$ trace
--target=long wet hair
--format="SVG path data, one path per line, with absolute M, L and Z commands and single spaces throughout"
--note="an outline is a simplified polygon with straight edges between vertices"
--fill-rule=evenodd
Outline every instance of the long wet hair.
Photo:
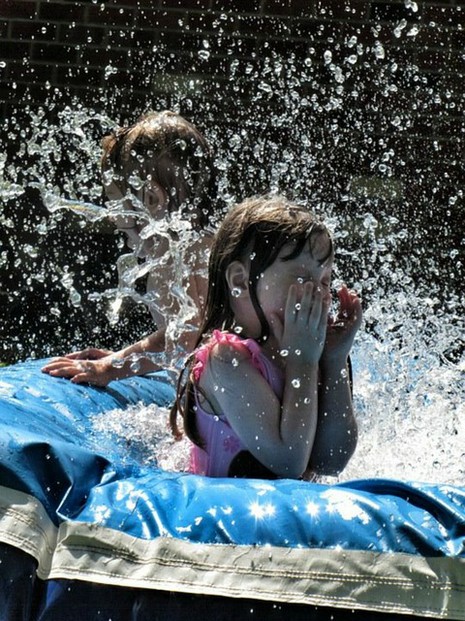
M 149 112 L 141 117 L 131 126 L 118 128 L 103 138 L 102 173 L 109 174 L 123 195 L 134 190 L 130 182 L 131 176 L 137 176 L 143 181 L 150 179 L 162 187 L 168 196 L 168 212 L 179 212 L 191 221 L 194 228 L 200 230 L 212 223 L 216 208 L 217 184 L 212 151 L 206 139 L 198 129 L 181 116 L 171 111 Z
M 249 265 L 249 289 L 250 297 L 261 326 L 261 334 L 258 341 L 264 343 L 270 334 L 270 327 L 257 296 L 257 286 L 262 273 L 274 263 L 284 246 L 291 243 L 292 247 L 289 253 L 280 259 L 286 261 L 298 257 L 307 244 L 312 252 L 321 234 L 327 235 L 329 240 L 327 255 L 317 258 L 322 265 L 333 255 L 333 244 L 327 228 L 306 209 L 289 202 L 282 196 L 250 198 L 231 209 L 225 217 L 214 238 L 209 261 L 209 274 L 207 298 L 195 348 L 216 329 L 234 331 L 235 319 L 231 304 L 231 294 L 226 278 L 227 267 L 234 261 L 238 260 Z M 184 371 L 179 378 L 176 402 L 172 410 L 170 420 L 173 433 L 176 437 L 182 436 L 177 424 L 178 413 L 182 416 L 184 429 L 188 437 L 198 445 L 202 445 L 195 423 L 192 370 L 194 353 L 187 361 Z

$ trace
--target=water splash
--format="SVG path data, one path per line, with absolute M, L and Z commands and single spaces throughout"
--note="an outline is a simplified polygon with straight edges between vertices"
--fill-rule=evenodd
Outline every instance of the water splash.
M 94 417 L 92 421 L 93 432 L 95 441 L 101 446 L 102 442 L 112 450 L 117 449 L 123 462 L 135 461 L 141 465 L 157 465 L 165 470 L 180 471 L 185 470 L 189 461 L 189 445 L 188 440 L 174 441 L 168 430 L 169 411 L 165 408 L 153 405 L 145 407 L 133 406 L 125 410 L 112 410 Z

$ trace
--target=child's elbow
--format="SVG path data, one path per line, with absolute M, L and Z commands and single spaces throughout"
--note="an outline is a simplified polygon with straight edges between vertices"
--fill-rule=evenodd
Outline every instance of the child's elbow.
M 295 459 L 283 459 L 278 462 L 275 458 L 274 463 L 270 463 L 268 467 L 279 479 L 301 479 L 306 471 L 308 463 L 308 457 L 307 460 Z
M 346 441 L 338 447 L 332 447 L 327 454 L 312 455 L 309 466 L 314 473 L 318 475 L 331 476 L 336 476 L 340 475 L 347 465 L 355 452 L 357 444 L 357 430 L 356 427 L 348 434 Z

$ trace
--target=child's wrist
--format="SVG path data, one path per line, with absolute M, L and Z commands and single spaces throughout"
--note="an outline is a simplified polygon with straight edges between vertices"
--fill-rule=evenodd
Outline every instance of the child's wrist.
M 348 364 L 348 355 L 337 356 L 331 356 L 333 357 L 323 356 L 320 360 L 320 369 L 325 372 L 335 372 L 342 371 L 347 368 Z
M 313 377 L 317 377 L 319 370 L 319 361 L 311 361 L 297 360 L 288 360 L 286 367 L 286 375 L 293 378 L 298 377 L 308 380 Z

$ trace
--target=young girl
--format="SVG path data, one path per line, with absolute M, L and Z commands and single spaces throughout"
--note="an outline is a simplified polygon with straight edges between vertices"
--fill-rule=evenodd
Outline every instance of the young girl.
M 187 365 L 187 381 L 180 379 L 177 402 L 171 417 L 173 433 L 180 436 L 175 417 L 181 412 L 185 431 L 192 442 L 191 471 L 202 475 L 271 478 L 310 478 L 317 474 L 335 475 L 342 471 L 355 450 L 357 433 L 352 404 L 348 355 L 362 318 L 361 304 L 356 294 L 343 286 L 338 293 L 339 311 L 335 317 L 329 317 L 333 244 L 327 229 L 306 210 L 276 197 L 251 199 L 233 208 L 225 218 L 213 242 L 209 265 L 209 285 L 203 322 L 197 348 Z
M 191 323 L 198 326 L 198 314 L 206 295 L 206 280 L 204 275 L 211 238 L 211 227 L 216 216 L 216 183 L 211 149 L 205 138 L 195 126 L 179 115 L 169 111 L 147 113 L 130 126 L 119 128 L 103 139 L 102 177 L 111 217 L 118 229 L 126 234 L 128 243 L 135 255 L 146 262 L 148 295 L 153 297 L 152 314 L 158 329 L 147 337 L 117 352 L 93 348 L 53 359 L 42 370 L 54 376 L 70 378 L 72 382 L 105 385 L 113 380 L 149 372 L 160 368 L 152 360 L 150 354 L 165 352 L 169 347 L 166 337 L 166 319 L 176 317 L 179 312 L 179 292 L 187 292 L 184 296 L 191 307 Z M 177 232 L 169 230 L 169 223 L 174 214 L 182 224 L 184 229 L 191 228 L 190 242 L 184 256 L 180 258 L 181 265 L 175 265 L 169 245 L 177 240 Z M 188 329 L 180 335 L 178 345 L 191 352 L 196 332 Z M 182 283 L 173 283 L 178 276 L 182 272 Z M 156 234 L 165 224 L 164 236 Z

